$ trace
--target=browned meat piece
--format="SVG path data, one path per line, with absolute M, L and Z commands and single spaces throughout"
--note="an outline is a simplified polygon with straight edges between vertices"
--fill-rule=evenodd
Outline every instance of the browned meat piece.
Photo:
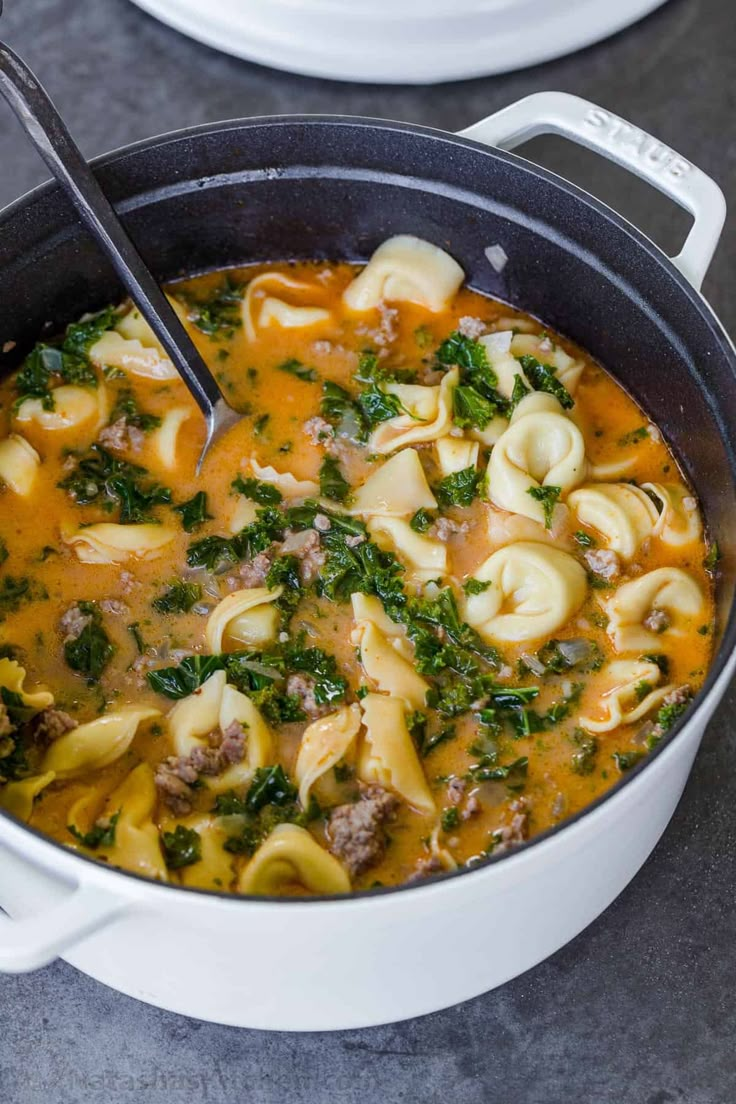
M 126 450 L 139 451 L 144 443 L 145 436 L 141 429 L 128 423 L 126 417 L 121 417 L 101 431 L 98 439 L 100 444 L 112 450 Z
M 463 316 L 460 319 L 457 327 L 460 333 L 469 338 L 476 340 L 485 333 L 487 324 L 478 318 L 470 316 Z
M 118 599 L 107 598 L 100 601 L 99 605 L 102 612 L 116 616 L 124 616 L 130 613 L 129 607 L 123 602 Z
M 482 809 L 482 805 L 476 793 L 469 795 L 461 812 L 461 820 L 466 821 L 479 814 Z
M 201 776 L 217 776 L 229 766 L 244 759 L 246 744 L 246 731 L 238 722 L 233 722 L 222 732 L 216 731 L 209 735 L 209 746 L 197 746 L 187 756 L 169 757 L 161 763 L 156 770 L 155 781 L 163 799 L 177 815 L 182 815 L 192 810 L 193 786 Z
M 449 803 L 456 806 L 460 804 L 464 797 L 466 789 L 466 782 L 464 779 L 455 777 L 448 782 L 447 791 L 447 795 Z
M 299 569 L 300 578 L 305 585 L 311 584 L 317 576 L 320 569 L 325 563 L 326 556 L 321 547 L 319 534 L 313 529 L 305 533 L 303 541 L 293 549 L 293 554 L 300 560 Z
M 315 680 L 308 675 L 298 674 L 292 674 L 287 677 L 286 688 L 286 693 L 298 697 L 303 710 L 312 719 L 325 715 L 331 711 L 331 706 L 317 703 L 314 692 Z
M 439 517 L 428 532 L 442 542 L 447 542 L 455 534 L 459 533 L 463 534 L 468 532 L 469 528 L 469 524 L 465 522 L 460 523 L 450 518 L 444 517 Z
M 670 692 L 663 698 L 663 706 L 679 705 L 686 704 L 692 697 L 692 689 L 688 684 L 684 684 Z
M 511 803 L 512 818 L 509 824 L 498 829 L 492 834 L 495 842 L 492 853 L 496 855 L 505 853 L 525 842 L 529 835 L 529 813 L 524 799 L 520 798 Z
M 316 445 L 324 443 L 334 436 L 334 430 L 331 424 L 319 415 L 311 418 L 304 423 L 303 429 L 306 435 L 312 443 Z
M 189 783 L 182 777 L 179 762 L 175 757 L 171 757 L 158 765 L 155 775 L 155 784 L 163 800 L 177 816 L 185 815 L 191 812 L 193 792 Z M 191 770 L 192 782 L 197 780 L 196 771 Z
M 332 524 L 329 517 L 323 514 L 316 514 L 315 516 L 313 525 L 316 530 L 321 533 L 330 531 Z
M 75 604 L 68 609 L 60 618 L 59 625 L 65 643 L 76 640 L 92 620 L 91 615 L 84 613 L 80 610 L 79 606 Z
M 595 574 L 606 580 L 610 580 L 617 577 L 620 573 L 621 569 L 620 562 L 618 556 L 614 551 L 606 550 L 591 550 L 586 552 L 584 558 L 590 570 Z
M 264 585 L 267 576 L 275 557 L 275 547 L 255 556 L 253 560 L 243 563 L 237 571 L 246 588 L 260 587 Z
M 47 708 L 35 716 L 30 723 L 32 738 L 39 743 L 50 742 L 57 739 L 61 736 L 77 727 L 77 722 L 65 711 L 53 708 Z
M 240 762 L 244 758 L 247 736 L 244 728 L 239 722 L 233 721 L 225 729 L 222 734 L 222 740 L 219 747 L 220 756 L 224 766 Z
M 327 831 L 330 850 L 347 866 L 351 876 L 356 876 L 380 861 L 386 848 L 385 822 L 393 816 L 398 806 L 398 799 L 377 785 L 363 787 L 359 802 L 338 806 L 332 811 Z
M 128 594 L 133 589 L 137 582 L 134 575 L 130 572 L 124 570 L 120 572 L 119 579 L 120 589 L 123 594 Z
M 666 611 L 658 609 L 652 609 L 643 622 L 644 627 L 653 632 L 658 634 L 664 632 L 671 624 L 670 618 Z

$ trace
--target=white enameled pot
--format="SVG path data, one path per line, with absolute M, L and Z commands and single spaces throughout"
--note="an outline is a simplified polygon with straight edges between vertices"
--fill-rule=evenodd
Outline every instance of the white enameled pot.
M 511 853 L 471 870 L 395 890 L 378 890 L 352 897 L 314 900 L 247 899 L 156 884 L 91 861 L 41 836 L 7 815 L 0 815 L 0 903 L 9 916 L 0 918 L 0 969 L 11 972 L 35 969 L 60 956 L 86 974 L 132 997 L 187 1015 L 230 1025 L 276 1030 L 329 1030 L 368 1026 L 421 1015 L 478 995 L 525 971 L 567 943 L 609 905 L 639 869 L 663 832 L 679 800 L 705 727 L 733 673 L 736 657 L 720 655 L 720 671 L 683 727 L 607 795 L 572 820 Z M 717 243 L 726 209 L 718 186 L 675 154 L 610 114 L 572 97 L 549 94 L 528 99 L 466 131 L 467 137 L 507 149 L 541 132 L 557 132 L 590 146 L 650 180 L 695 215 L 695 226 L 676 265 L 699 288 Z M 642 138 L 621 142 L 622 133 Z

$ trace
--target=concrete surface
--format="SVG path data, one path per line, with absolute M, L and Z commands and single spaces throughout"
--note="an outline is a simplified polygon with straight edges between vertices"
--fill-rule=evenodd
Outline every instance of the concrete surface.
M 732 690 L 713 723 L 672 827 L 638 878 L 601 919 L 549 962 L 500 990 L 458 1008 L 404 1025 L 333 1035 L 271 1035 L 208 1025 L 149 1008 L 101 987 L 60 963 L 30 976 L 0 978 L 0 1101 L 4 1104 L 107 1104 L 196 1102 L 266 1104 L 399 1104 L 729 1104 L 736 1099 L 736 907 L 736 730 L 732 722 L 736 690 Z M 736 200 L 736 24 L 731 0 L 673 0 L 644 23 L 576 56 L 515 75 L 424 89 L 331 84 L 269 71 L 219 55 L 155 23 L 125 0 L 6 0 L 1 35 L 36 68 L 89 156 L 157 132 L 223 117 L 296 111 L 370 114 L 457 129 L 532 91 L 552 88 L 581 93 L 651 131 L 718 178 L 732 203 Z M 546 140 L 534 143 L 533 155 L 598 193 L 674 251 L 686 224 L 666 201 L 570 146 Z M 44 177 L 44 171 L 7 112 L 0 108 L 0 202 L 7 202 Z M 736 260 L 736 219 L 732 219 L 705 289 L 729 329 L 736 330 L 733 271 Z

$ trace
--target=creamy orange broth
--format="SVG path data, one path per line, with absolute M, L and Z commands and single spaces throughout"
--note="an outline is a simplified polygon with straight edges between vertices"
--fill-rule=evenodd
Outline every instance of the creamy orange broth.
M 283 272 L 309 286 L 298 294 L 275 287 L 272 293 L 294 304 L 325 307 L 331 321 L 307 328 L 261 327 L 250 341 L 242 327 L 208 336 L 189 320 L 188 328 L 231 403 L 246 413 L 241 423 L 210 452 L 199 478 L 194 469 L 204 438 L 203 423 L 183 384 L 113 371 L 103 383 L 111 409 L 120 390 L 131 390 L 139 410 L 162 417 L 173 404 L 192 411 L 177 439 L 175 472 L 163 470 L 148 432 L 140 450 L 114 453 L 147 469 L 151 478 L 170 488 L 174 505 L 206 489 L 208 521 L 187 534 L 169 505 L 155 507 L 156 518 L 177 530 L 175 540 L 159 558 L 116 565 L 82 563 L 61 538 L 62 530 L 117 518 L 95 505 L 79 506 L 59 484 L 70 472 L 69 454 L 91 446 L 98 430 L 47 430 L 31 422 L 18 425 L 12 409 L 17 396 L 12 377 L 0 385 L 0 437 L 20 432 L 42 457 L 32 494 L 21 496 L 6 487 L 0 497 L 0 535 L 8 552 L 0 578 L 29 577 L 48 597 L 22 602 L 0 620 L 0 638 L 27 671 L 25 688 L 49 687 L 57 706 L 82 723 L 125 703 L 148 704 L 162 711 L 162 718 L 144 722 L 124 755 L 109 765 L 67 781 L 53 781 L 36 797 L 29 823 L 66 845 L 115 863 L 114 848 L 87 849 L 67 830 L 71 822 L 83 833 L 111 811 L 105 799 L 141 761 L 155 768 L 173 751 L 164 716 L 174 703 L 150 688 L 145 673 L 172 664 L 171 653 L 205 654 L 203 613 L 158 614 L 151 605 L 171 581 L 185 576 L 187 547 L 209 535 L 230 535 L 229 523 L 236 503 L 230 484 L 238 474 L 248 474 L 250 458 L 302 479 L 317 480 L 329 442 L 313 443 L 303 427 L 320 414 L 323 382 L 334 381 L 353 393 L 359 353 L 374 349 L 382 366 L 415 371 L 431 368 L 438 347 L 466 316 L 483 321 L 487 331 L 512 329 L 539 335 L 542 327 L 530 318 L 465 288 L 439 313 L 408 302 L 390 303 L 391 312 L 350 313 L 340 299 L 357 270 L 346 264 L 275 265 L 228 273 L 234 284 L 243 286 L 261 271 Z M 437 805 L 437 816 L 421 815 L 404 800 L 384 828 L 388 841 L 383 857 L 352 878 L 353 889 L 396 884 L 436 868 L 471 863 L 500 844 L 499 830 L 515 825 L 512 841 L 539 833 L 583 808 L 617 781 L 621 773 L 613 754 L 647 750 L 639 734 L 647 718 L 597 735 L 590 773 L 574 769 L 578 717 L 600 714 L 600 696 L 612 650 L 600 606 L 614 591 L 589 586 L 583 606 L 554 636 L 557 640 L 585 638 L 596 643 L 605 662 L 599 670 L 538 675 L 517 668 L 521 654 L 536 653 L 546 640 L 497 645 L 504 661 L 497 685 L 540 687 L 539 697 L 529 705 L 540 715 L 578 683 L 584 684 L 564 719 L 541 732 L 517 739 L 506 722 L 497 744 L 497 764 L 528 759 L 527 773 L 511 791 L 502 780 L 476 782 L 468 773 L 477 761 L 477 711 L 441 723 L 455 724 L 455 734 L 420 759 Z M 566 339 L 553 334 L 553 341 L 584 365 L 571 416 L 582 431 L 590 464 L 599 466 L 631 458 L 625 481 L 683 483 L 671 453 L 640 409 L 605 370 Z M 703 591 L 703 612 L 678 635 L 662 633 L 656 651 L 670 662 L 666 683 L 698 690 L 710 661 L 713 613 L 711 580 L 703 565 L 707 549 L 702 537 L 676 548 L 648 538 L 613 586 L 666 565 L 684 569 Z M 551 534 L 534 521 L 499 538 L 499 523 L 510 519 L 481 496 L 469 508 L 451 507 L 444 514 L 470 527 L 449 537 L 450 582 L 462 607 L 462 583 L 509 538 L 549 542 Z M 292 617 L 290 631 L 306 630 L 309 644 L 332 654 L 348 684 L 347 701 L 355 701 L 360 687 L 377 688 L 364 677 L 351 637 L 351 603 L 334 603 L 309 591 Z M 102 614 L 102 623 L 116 651 L 98 683 L 90 684 L 65 664 L 60 618 L 78 601 L 99 602 L 120 600 L 122 611 Z M 306 827 L 324 846 L 330 845 L 329 809 L 359 797 L 354 768 L 336 779 L 331 771 L 315 789 L 321 811 Z M 224 889 L 235 888 L 251 856 L 232 852 L 229 877 L 201 861 L 167 873 L 170 881 Z M 192 814 L 177 817 L 159 797 L 152 821 L 163 833 L 212 809 L 214 796 L 205 784 L 193 791 Z M 365 447 L 339 450 L 340 470 L 354 489 L 384 462 Z M 277 761 L 291 777 L 306 720 L 274 728 Z M 170 295 L 185 305 L 209 300 L 223 282 L 217 273 L 171 287 Z M 555 531 L 556 543 L 580 561 L 587 550 L 571 534 L 586 529 L 569 516 Z M 475 815 L 440 817 L 452 805 L 447 782 L 454 778 L 467 779 L 459 811 L 478 805 Z M 302 380 L 278 367 L 292 358 L 313 370 L 314 380 Z M 430 444 L 418 445 L 433 485 L 439 480 Z M 223 598 L 233 586 L 236 565 L 214 577 Z M 39 771 L 46 749 L 31 745 L 26 774 Z M 285 894 L 307 892 L 297 878 L 278 887 Z M 140 655 L 131 626 L 136 626 L 145 651 Z M 481 444 L 480 466 L 484 468 L 490 449 Z M 212 608 L 217 600 L 205 592 L 202 597 Z

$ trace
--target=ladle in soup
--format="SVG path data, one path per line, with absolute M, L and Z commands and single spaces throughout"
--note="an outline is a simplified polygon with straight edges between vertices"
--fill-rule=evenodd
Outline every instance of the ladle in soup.
M 228 404 L 219 387 L 163 292 L 128 235 L 53 103 L 28 66 L 4 43 L 0 42 L 0 90 L 38 151 L 111 261 L 126 290 L 162 345 L 204 415 L 207 426 L 206 440 L 199 458 L 198 471 L 212 442 L 239 421 L 241 415 Z

